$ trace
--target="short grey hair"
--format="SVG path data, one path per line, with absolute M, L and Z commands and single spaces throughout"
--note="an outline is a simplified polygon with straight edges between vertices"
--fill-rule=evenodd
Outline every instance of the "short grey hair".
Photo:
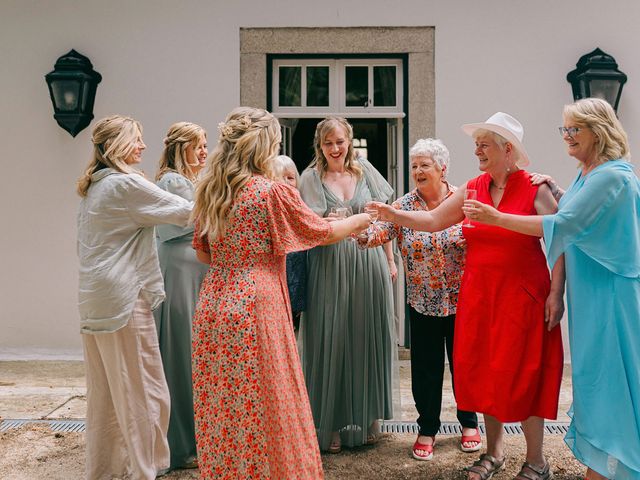
M 431 157 L 443 173 L 443 178 L 447 178 L 450 154 L 447 148 L 441 140 L 432 138 L 427 138 L 425 139 L 418 139 L 416 142 L 411 148 L 409 152 L 409 156 L 410 160 L 415 157 L 422 156 Z

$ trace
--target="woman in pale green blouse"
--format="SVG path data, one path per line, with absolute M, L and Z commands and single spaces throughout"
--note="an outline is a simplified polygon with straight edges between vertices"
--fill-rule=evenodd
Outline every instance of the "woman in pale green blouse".
M 115 115 L 97 122 L 92 134 L 93 155 L 85 172 L 78 182 L 78 193 L 82 197 L 78 213 L 79 305 L 87 382 L 86 441 L 86 479 L 130 477 L 138 479 L 152 480 L 169 467 L 169 451 L 166 438 L 169 416 L 169 394 L 162 365 L 155 326 L 151 311 L 164 300 L 163 282 L 159 267 L 154 239 L 154 226 L 161 224 L 187 225 L 193 203 L 163 190 L 144 178 L 133 166 L 140 163 L 144 148 L 141 125 L 131 118 Z
M 198 261 L 191 245 L 194 226 L 182 227 L 171 225 L 160 225 L 156 228 L 159 262 L 164 281 L 166 297 L 163 303 L 154 313 L 165 374 L 171 398 L 171 410 L 168 434 L 168 440 L 171 453 L 171 468 L 193 468 L 197 466 L 192 386 L 191 343 L 192 319 L 202 281 L 207 271 L 207 266 Z M 167 133 L 156 179 L 159 188 L 192 201 L 194 197 L 194 187 L 199 171 L 204 167 L 208 153 L 206 133 L 201 126 L 187 122 L 179 122 L 172 125 Z

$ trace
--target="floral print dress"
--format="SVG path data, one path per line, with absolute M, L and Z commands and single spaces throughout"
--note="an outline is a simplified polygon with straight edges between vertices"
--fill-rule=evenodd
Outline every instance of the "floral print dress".
M 455 224 L 439 232 L 422 232 L 388 222 L 375 222 L 373 232 L 366 241 L 359 240 L 359 244 L 368 248 L 380 245 L 397 238 L 401 252 L 405 269 L 407 288 L 407 303 L 418 312 L 426 316 L 444 317 L 455 314 L 461 280 L 464 268 L 466 244 L 462 231 L 461 224 Z M 415 188 L 391 204 L 396 209 L 407 211 L 428 211 L 428 205 Z M 447 199 L 458 189 L 447 182 L 448 191 Z
M 193 367 L 194 405 L 199 466 L 201 479 L 323 479 L 322 467 L 313 421 L 296 346 L 286 279 L 285 257 L 287 253 L 311 248 L 323 242 L 331 232 L 331 226 L 306 207 L 295 189 L 255 175 L 239 193 L 230 214 L 224 238 L 205 241 L 196 228 L 194 248 L 211 254 L 210 269 L 203 283 L 193 323 Z

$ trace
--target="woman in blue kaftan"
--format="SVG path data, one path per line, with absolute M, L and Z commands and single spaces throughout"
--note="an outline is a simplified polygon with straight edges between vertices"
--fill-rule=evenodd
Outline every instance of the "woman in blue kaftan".
M 565 441 L 577 459 L 588 467 L 586 478 L 592 480 L 604 478 L 626 480 L 640 480 L 640 184 L 631 164 L 624 159 L 630 155 L 626 135 L 609 104 L 599 99 L 584 99 L 565 107 L 562 133 L 570 154 L 580 161 L 581 171 L 560 200 L 558 214 L 541 217 L 521 217 L 501 213 L 473 201 L 466 201 L 464 211 L 474 219 L 527 234 L 544 233 L 548 262 L 552 268 L 560 254 L 565 256 L 569 326 L 572 366 L 573 404 L 569 413 L 572 419 Z M 552 191 L 558 190 L 551 180 Z

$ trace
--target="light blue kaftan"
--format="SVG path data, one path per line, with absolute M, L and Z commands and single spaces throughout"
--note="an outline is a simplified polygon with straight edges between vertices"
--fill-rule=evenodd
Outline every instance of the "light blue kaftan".
M 599 166 L 585 176 L 580 173 L 559 203 L 559 213 L 543 217 L 543 225 L 549 263 L 552 267 L 560 254 L 565 253 L 573 390 L 572 421 L 565 440 L 578 460 L 609 479 L 640 479 L 640 184 L 630 164 L 619 159 Z

